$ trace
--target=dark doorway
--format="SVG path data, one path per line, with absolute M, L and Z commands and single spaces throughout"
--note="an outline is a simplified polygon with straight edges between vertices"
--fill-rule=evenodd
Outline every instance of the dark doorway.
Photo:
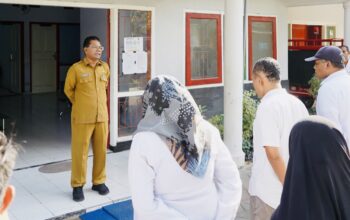
M 0 22 L 0 33 L 1 39 L 0 44 L 1 48 L 0 53 L 0 95 L 6 95 L 20 93 L 23 91 L 23 22 Z

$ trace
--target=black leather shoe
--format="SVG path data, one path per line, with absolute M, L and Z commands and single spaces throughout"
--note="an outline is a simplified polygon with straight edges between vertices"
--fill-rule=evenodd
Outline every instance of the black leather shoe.
M 105 195 L 109 193 L 109 190 L 107 186 L 103 183 L 104 184 L 100 184 L 94 185 L 92 186 L 92 190 L 96 191 L 101 195 Z
M 84 199 L 84 194 L 82 188 L 84 187 L 73 187 L 73 200 L 77 202 L 83 201 Z

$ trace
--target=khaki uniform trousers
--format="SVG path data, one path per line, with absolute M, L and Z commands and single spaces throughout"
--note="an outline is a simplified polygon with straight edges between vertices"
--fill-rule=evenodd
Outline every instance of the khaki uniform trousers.
M 106 172 L 105 168 L 106 164 L 106 158 L 108 130 L 108 121 L 104 122 L 101 122 L 85 124 L 78 124 L 73 122 L 71 123 L 72 133 L 72 150 L 71 148 L 72 160 L 71 185 L 73 187 L 78 187 L 83 186 L 86 182 L 86 177 L 87 161 L 90 141 L 92 138 L 93 162 L 93 166 L 92 181 L 94 185 L 105 183 L 106 177 Z

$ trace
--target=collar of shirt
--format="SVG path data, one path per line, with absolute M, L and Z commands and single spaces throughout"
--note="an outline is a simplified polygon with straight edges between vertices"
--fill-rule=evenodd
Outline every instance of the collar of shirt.
M 273 89 L 267 92 L 261 100 L 261 102 L 262 102 L 270 97 L 274 96 L 274 95 L 283 93 L 287 93 L 285 89 L 283 88 L 275 88 L 277 89 Z
M 342 69 L 338 71 L 331 74 L 322 81 L 321 84 L 322 85 L 330 81 L 339 77 L 348 75 L 345 69 Z
M 83 58 L 83 61 L 86 66 L 89 65 L 90 65 L 90 64 L 87 58 L 85 58 L 87 57 Z M 102 65 L 102 61 L 100 60 L 98 60 L 97 63 L 97 65 Z

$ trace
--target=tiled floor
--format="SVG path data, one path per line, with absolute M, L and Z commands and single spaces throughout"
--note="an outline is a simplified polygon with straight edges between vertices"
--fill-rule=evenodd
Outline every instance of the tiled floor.
M 110 193 L 105 196 L 99 196 L 96 192 L 91 190 L 91 180 L 92 160 L 91 156 L 88 161 L 87 183 L 84 188 L 85 198 L 84 202 L 74 202 L 71 197 L 72 190 L 70 186 L 70 170 L 64 172 L 54 173 L 43 173 L 39 171 L 39 167 L 24 169 L 15 171 L 11 180 L 11 184 L 15 185 L 16 191 L 16 196 L 13 204 L 11 205 L 9 214 L 11 220 L 26 220 L 30 219 L 37 220 L 47 219 L 63 215 L 69 213 L 85 209 L 89 210 L 127 198 L 130 196 L 128 185 L 127 165 L 128 157 L 128 151 L 117 153 L 109 153 L 107 157 L 107 174 L 108 178 L 106 183 L 110 189 Z
M 84 189 L 85 199 L 83 202 L 74 202 L 71 197 L 71 188 L 69 183 L 70 175 L 70 171 L 55 173 L 43 173 L 39 171 L 40 167 L 31 168 L 15 171 L 13 176 L 11 182 L 16 188 L 16 196 L 13 204 L 11 205 L 9 214 L 11 220 L 43 220 L 61 216 L 70 213 L 83 210 L 89 211 L 111 203 L 126 199 L 130 197 L 127 168 L 128 157 L 129 151 L 115 153 L 109 153 L 107 157 L 107 174 L 108 178 L 106 183 L 110 189 L 110 193 L 105 196 L 101 196 L 90 189 L 91 183 L 92 157 L 88 161 L 87 183 Z M 250 176 L 250 165 L 240 168 L 240 172 L 243 183 L 243 193 L 241 205 L 237 215 L 236 220 L 249 220 L 249 196 L 247 192 L 248 181 Z
M 55 93 L 49 93 L 45 94 L 21 95 L 0 97 L 0 113 L 7 115 L 10 118 L 6 120 L 5 132 L 10 136 L 14 133 L 14 140 L 22 146 L 16 166 L 16 168 L 23 168 L 52 162 L 65 160 L 70 158 L 70 110 L 67 102 L 59 95 Z
M 52 93 L 45 94 L 22 95 L 6 96 L 0 96 L 0 113 L 7 115 L 5 130 L 8 136 L 14 135 L 14 140 L 21 145 L 21 149 L 17 158 L 15 170 L 11 183 L 15 186 L 17 191 L 14 203 L 11 205 L 10 214 L 11 220 L 35 220 L 46 219 L 58 216 L 75 211 L 88 209 L 122 199 L 129 196 L 127 177 L 127 158 L 128 152 L 114 153 L 109 152 L 107 166 L 108 178 L 107 183 L 111 191 L 109 195 L 105 196 L 101 196 L 91 190 L 91 176 L 92 158 L 89 158 L 88 169 L 87 184 L 85 188 L 85 201 L 78 203 L 72 201 L 71 197 L 70 176 L 70 169 L 64 172 L 52 173 L 43 173 L 39 170 L 42 165 L 55 162 L 64 163 L 70 163 L 70 110 L 67 102 L 60 94 Z

